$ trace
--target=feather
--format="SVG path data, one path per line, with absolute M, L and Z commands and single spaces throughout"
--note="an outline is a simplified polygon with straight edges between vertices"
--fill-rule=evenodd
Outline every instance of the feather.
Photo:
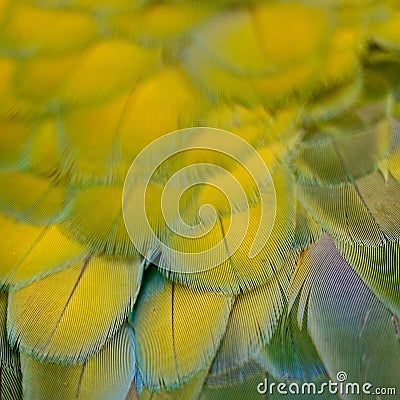
M 10 347 L 7 336 L 6 326 L 7 314 L 7 298 L 8 300 L 7 292 L 1 292 L 0 295 L 0 384 L 0 398 L 3 400 L 22 400 L 22 380 L 19 353 Z
M 327 376 L 324 365 L 319 356 L 311 338 L 308 333 L 306 324 L 299 326 L 297 319 L 297 312 L 298 300 L 289 312 L 286 302 L 284 311 L 281 314 L 277 326 L 268 342 L 262 348 L 256 359 L 261 366 L 277 379 L 282 381 L 301 382 L 314 382 Z
M 400 186 L 397 180 L 390 176 L 387 181 L 377 172 L 358 180 L 352 184 L 348 183 L 327 187 L 312 185 L 298 185 L 298 197 L 305 208 L 312 215 L 331 236 L 340 241 L 362 245 L 378 245 L 388 240 L 392 241 L 398 239 L 400 232 L 400 211 L 398 200 L 400 193 Z
M 235 248 L 235 240 L 240 238 L 246 223 L 247 210 L 232 210 L 232 215 L 226 214 L 220 204 L 215 204 L 219 214 L 221 215 L 219 224 L 214 225 L 213 230 L 201 240 L 189 239 L 185 241 L 182 237 L 168 239 L 177 248 L 200 252 L 222 242 L 226 243 L 226 253 L 223 257 L 224 261 L 214 268 L 206 269 L 199 265 L 182 265 L 165 261 L 161 266 L 161 272 L 171 279 L 176 280 L 197 290 L 211 290 L 222 291 L 227 294 L 239 293 L 261 285 L 273 276 L 274 272 L 282 267 L 288 254 L 294 252 L 295 206 L 292 179 L 282 164 L 272 176 L 276 195 L 276 214 L 270 235 L 269 230 L 273 215 L 268 214 L 260 235 L 256 228 L 261 224 L 262 206 L 268 213 L 275 208 L 268 191 L 272 189 L 268 186 L 263 190 L 266 194 L 266 201 L 257 198 L 257 203 L 249 208 L 250 215 L 249 224 L 243 240 L 235 252 L 230 250 Z M 196 211 L 200 208 L 202 197 L 206 203 L 210 202 L 210 196 L 205 196 L 200 194 L 192 205 Z M 249 258 L 250 252 L 254 243 L 262 243 L 263 245 L 259 253 L 254 258 Z M 227 236 L 230 226 L 236 227 L 236 231 Z M 206 257 L 212 257 L 208 252 Z M 187 271 L 192 271 L 188 275 Z M 166 256 L 163 252 L 162 257 Z
M 199 2 L 136 0 L 0 0 L 0 289 L 10 291 L 0 293 L 0 399 L 130 399 L 135 398 L 257 399 L 263 396 L 256 389 L 267 377 L 269 384 L 337 381 L 337 372 L 347 371 L 349 381 L 399 388 L 399 289 L 400 191 L 399 134 L 399 6 L 395 0 L 300 0 L 296 1 L 210 0 Z M 150 164 L 181 144 L 175 142 L 163 149 L 163 136 L 171 131 L 198 126 L 212 126 L 233 132 L 257 149 L 243 164 L 255 166 L 260 155 L 273 177 L 272 185 L 265 170 L 255 167 L 250 175 L 230 157 L 217 164 L 237 178 L 239 186 L 209 168 L 190 169 L 196 162 L 215 162 L 215 151 L 191 150 L 167 161 L 150 182 L 137 182 Z M 131 220 L 138 230 L 128 237 L 121 202 L 124 178 L 133 160 L 155 139 L 159 145 L 152 157 L 143 157 L 137 169 L 132 191 L 141 198 L 147 184 L 148 219 L 162 243 L 189 255 L 220 242 L 219 254 L 187 263 L 150 237 L 138 213 L 138 197 L 133 197 Z M 184 221 L 197 224 L 201 218 L 212 221 L 212 215 L 199 207 L 210 202 L 217 217 L 209 235 L 197 241 L 173 235 L 166 222 L 175 229 L 177 208 Z M 172 175 L 186 167 L 198 178 L 207 177 L 209 185 L 198 185 L 184 193 L 173 190 L 164 210 L 158 202 Z M 219 146 L 231 155 L 241 153 L 233 141 L 204 134 L 189 145 Z M 320 398 L 350 400 L 359 396 L 326 394 Z M 227 188 L 233 207 L 211 184 Z M 261 249 L 254 259 L 249 257 L 254 242 Z M 285 398 L 312 398 L 311 394 L 291 395 Z M 261 220 L 264 201 L 269 215 Z M 275 391 L 268 399 L 284 398 Z M 177 177 L 190 182 L 190 173 Z M 262 179 L 257 191 L 254 175 Z M 245 193 L 248 209 L 239 193 Z
M 296 134 L 296 117 L 298 117 L 299 111 L 292 108 L 284 109 L 273 113 L 260 105 L 256 106 L 255 105 L 247 106 L 237 103 L 232 104 L 224 103 L 213 104 L 205 117 L 199 122 L 203 126 L 209 126 L 225 130 L 234 133 L 259 150 L 261 149 L 276 150 L 272 152 L 279 161 L 281 156 L 287 149 L 288 139 Z M 269 168 L 272 168 L 269 162 Z
M 0 282 L 15 289 L 24 286 L 33 281 L 40 278 L 69 266 L 77 262 L 83 261 L 88 255 L 88 251 L 77 243 L 62 234 L 59 225 L 37 226 L 17 221 L 0 214 L 0 251 L 2 255 L 2 266 L 0 272 Z
M 285 295 L 294 264 L 294 260 L 289 258 L 284 266 L 278 271 L 264 284 L 251 291 L 238 295 L 235 299 L 223 339 L 210 369 L 206 382 L 208 386 L 220 386 L 227 383 L 231 384 L 236 379 L 244 377 L 234 375 L 234 371 L 241 371 L 245 365 L 256 359 L 260 351 L 270 340 L 276 327 L 287 302 Z
M 225 331 L 232 302 L 231 298 L 221 294 L 211 292 L 201 293 L 193 291 L 179 284 L 168 281 L 152 268 L 143 284 L 143 288 L 130 317 L 130 322 L 134 329 L 136 341 L 136 354 L 138 367 L 143 379 L 144 385 L 152 391 L 159 391 L 165 388 L 169 390 L 176 388 L 189 380 L 201 371 L 207 368 L 213 358 Z
M 62 224 L 62 228 L 67 234 L 72 236 L 75 240 L 90 247 L 96 253 L 103 253 L 111 255 L 130 256 L 136 255 L 137 252 L 125 229 L 122 213 L 122 206 L 121 202 L 122 194 L 122 187 L 119 185 L 95 185 L 97 186 L 77 187 L 71 190 L 70 199 L 67 208 L 69 212 Z
M 0 114 L 1 120 L 16 120 L 24 119 L 30 122 L 32 117 L 44 114 L 44 111 L 40 104 L 36 104 L 31 101 L 20 97 L 15 93 L 14 76 L 17 66 L 17 62 L 12 58 L 1 55 L 0 58 L 0 71 L 2 78 L 0 86 Z
M 19 122 L 3 120 L 0 123 L 0 168 L 2 171 L 7 170 L 16 170 L 19 165 L 19 160 L 24 148 L 25 143 L 29 135 L 30 125 L 25 122 Z
M 41 176 L 53 178 L 55 180 L 61 176 L 60 167 L 61 163 L 60 154 L 56 137 L 57 129 L 55 118 L 49 117 L 48 118 L 38 119 L 32 126 L 28 140 L 19 161 L 19 166 L 23 169 L 28 169 Z M 44 147 L 43 143 L 47 144 Z
M 0 185 L 2 189 L 0 193 L 0 209 L 2 212 L 20 220 L 35 223 L 45 224 L 60 221 L 64 214 L 64 208 L 66 196 L 66 187 L 62 184 L 56 185 L 52 183 L 50 179 L 46 179 L 27 172 L 13 171 L 0 173 Z
M 354 132 L 357 126 L 344 127 L 331 121 L 329 125 L 316 128 L 315 139 L 305 140 L 294 149 L 291 159 L 291 165 L 294 169 L 299 184 L 312 184 L 320 186 L 329 186 L 347 182 L 353 182 L 376 171 L 388 155 L 391 142 L 391 123 L 386 119 L 380 121 L 372 127 L 363 127 L 361 132 Z M 351 115 L 340 116 L 350 125 Z
M 398 182 L 400 179 L 400 125 L 398 119 L 394 118 L 393 121 L 393 130 L 392 141 L 390 149 L 390 153 L 384 163 L 382 164 L 381 169 L 382 174 L 387 178 L 391 174 Z
M 328 33 L 324 23 L 325 10 L 317 7 L 307 7 L 295 4 L 268 4 L 255 7 L 250 10 L 244 9 L 227 10 L 212 18 L 197 31 L 193 45 L 187 48 L 183 56 L 183 63 L 189 75 L 209 96 L 230 101 L 234 100 L 247 104 L 263 103 L 273 106 L 291 96 L 294 92 L 310 88 L 313 83 L 311 79 L 318 57 L 324 50 L 323 44 Z M 294 31 L 283 30 L 280 21 L 292 13 L 301 14 L 302 18 L 314 20 L 312 24 L 302 24 L 301 32 L 309 38 L 304 42 L 304 47 L 299 47 L 299 42 Z M 274 37 L 278 37 L 276 31 L 280 34 L 280 42 L 276 44 L 270 40 L 271 29 L 275 31 Z M 290 46 L 291 52 L 281 49 Z M 315 51 L 315 58 L 310 56 Z M 298 52 L 293 54 L 295 48 Z M 316 36 L 311 35 L 318 32 Z M 302 58 L 306 53 L 307 57 Z
M 336 243 L 337 248 L 343 257 L 349 264 L 368 287 L 379 299 L 384 305 L 388 308 L 400 319 L 400 298 L 399 294 L 400 280 L 400 240 L 398 239 L 392 242 L 387 242 L 380 246 L 363 246 L 353 245 L 346 243 Z
M 234 400 L 246 399 L 251 400 L 260 400 L 260 394 L 257 390 L 258 384 L 264 382 L 265 375 L 265 371 L 258 367 L 258 368 L 246 377 L 246 378 L 239 381 L 233 381 L 230 385 L 210 387 L 205 385 L 200 397 L 201 400 L 223 400 L 228 398 Z
M 69 105 L 84 104 L 89 105 L 94 103 L 98 104 L 130 89 L 145 73 L 157 60 L 158 52 L 144 49 L 138 45 L 123 40 L 115 39 L 96 42 L 86 48 L 86 51 L 82 52 L 72 71 L 64 77 L 63 81 L 57 86 L 57 89 L 53 96 L 59 103 Z M 102 74 L 105 69 L 107 71 L 107 75 Z
M 115 34 L 122 34 L 132 39 L 143 43 L 147 46 L 154 46 L 160 44 L 166 45 L 180 43 L 184 40 L 187 33 L 197 25 L 202 23 L 203 21 L 213 9 L 212 4 L 202 3 L 183 3 L 177 4 L 169 3 L 150 3 L 149 6 L 139 9 L 124 10 L 120 8 L 117 12 L 111 13 L 107 21 Z M 165 19 L 165 15 L 168 15 L 169 19 Z
M 129 162 L 148 144 L 161 136 L 184 127 L 197 126 L 197 121 L 206 109 L 207 105 L 206 99 L 192 83 L 181 68 L 177 66 L 169 66 L 162 68 L 140 84 L 136 90 L 120 128 L 119 137 L 119 144 L 128 158 Z M 163 118 L 156 118 L 160 110 L 163 110 Z
M 71 364 L 84 361 L 100 350 L 104 345 L 116 332 L 127 317 L 128 311 L 134 302 L 141 283 L 142 267 L 138 259 L 121 259 L 104 257 L 89 257 L 83 262 L 75 264 L 61 271 L 51 274 L 20 289 L 10 291 L 8 313 L 8 333 L 11 344 L 19 346 L 20 350 L 43 361 Z
M 347 374 L 348 382 L 370 383 L 375 387 L 396 387 L 399 391 L 400 373 L 400 353 L 398 323 L 396 318 L 372 293 L 342 257 L 329 237 L 325 236 L 322 240 L 312 246 L 300 264 L 291 283 L 290 304 L 294 304 L 296 297 L 300 296 L 297 316 L 299 324 L 306 321 L 308 331 L 331 379 L 338 382 L 337 375 L 341 370 Z M 357 398 L 349 395 L 345 398 Z
M 317 241 L 322 237 L 323 233 L 322 228 L 310 213 L 306 211 L 306 210 L 298 200 L 296 203 L 296 225 L 295 229 L 294 240 L 295 248 L 301 250 L 309 247 L 309 245 Z
M 58 55 L 78 50 L 94 38 L 96 31 L 94 21 L 86 14 L 63 9 L 51 10 L 22 3 L 18 3 L 10 13 L 7 23 L 3 27 L 4 36 L 3 37 L 4 44 L 14 53 L 21 56 L 45 55 L 54 54 Z M 32 20 L 37 21 L 37 24 L 31 24 Z M 59 39 L 64 37 L 64 41 Z
M 388 8 L 388 16 L 382 21 L 375 26 L 372 33 L 375 42 L 382 46 L 390 49 L 399 50 L 400 46 L 399 33 L 400 14 L 398 8 L 393 1 L 393 6 Z
M 131 96 L 129 91 L 104 104 L 75 109 L 65 113 L 58 119 L 60 142 L 64 153 L 62 169 L 69 172 L 71 177 L 70 181 L 75 184 L 95 184 L 122 183 L 128 168 L 123 162 L 117 142 L 119 124 L 123 118 L 124 111 Z M 101 128 L 101 140 L 99 140 L 99 132 Z
M 194 399 L 199 398 L 200 393 L 202 393 L 203 386 L 205 378 L 207 375 L 208 370 L 206 369 L 197 374 L 187 382 L 181 384 L 178 388 L 170 390 L 163 390 L 159 392 L 150 391 L 146 388 L 140 393 L 139 400 L 181 400 Z
M 133 332 L 129 326 L 123 325 L 111 340 L 107 342 L 100 351 L 81 364 L 69 365 L 58 364 L 39 361 L 34 357 L 24 353 L 21 354 L 21 362 L 23 378 L 23 387 L 24 399 L 29 400 L 49 399 L 58 400 L 122 400 L 128 392 L 135 365 L 135 352 Z
M 334 83 L 319 94 L 315 96 L 307 106 L 306 112 L 304 114 L 304 119 L 306 124 L 316 124 L 332 120 L 334 118 L 338 118 L 358 101 L 363 87 L 363 80 L 360 71 L 354 68 L 350 68 L 350 70 L 354 69 L 354 75 L 350 73 L 350 78 L 342 83 L 342 76 L 340 81 Z M 351 51 L 347 51 L 351 62 L 358 63 L 354 59 L 353 48 Z

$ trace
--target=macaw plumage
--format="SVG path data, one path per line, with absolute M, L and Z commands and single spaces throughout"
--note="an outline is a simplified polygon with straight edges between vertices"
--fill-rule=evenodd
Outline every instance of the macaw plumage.
M 322 384 L 328 381 L 366 383 L 389 391 L 393 399 L 400 395 L 400 6 L 396 0 L 252 0 L 179 1 L 175 0 L 0 0 L 0 399 L 10 400 L 261 399 L 259 384 Z M 238 161 L 232 154 L 241 154 L 233 139 L 223 142 L 225 158 L 212 151 L 220 136 L 207 135 L 205 150 L 198 145 L 206 133 L 186 139 L 192 150 L 167 161 L 147 183 L 146 212 L 157 241 L 141 226 L 135 205 L 144 188 L 140 179 L 132 181 L 130 195 L 133 231 L 124 220 L 123 197 L 125 180 L 132 163 L 148 145 L 174 131 L 205 126 L 232 133 L 251 146 L 255 153 Z M 199 223 L 199 211 L 205 203 L 213 205 L 217 222 L 208 233 L 195 239 L 172 234 L 160 201 L 171 176 L 198 163 L 214 164 L 236 178 L 238 190 L 221 174 L 201 168 L 181 179 L 203 182 L 177 197 L 185 223 L 193 227 Z M 172 256 L 167 247 L 186 253 L 204 252 L 217 243 L 225 244 L 214 268 L 202 268 L 201 262 Z M 260 218 L 264 229 L 262 246 L 255 257 L 249 258 Z M 317 395 L 323 399 L 359 399 L 367 394 L 325 392 Z M 317 398 L 310 394 L 283 393 L 276 391 L 267 398 Z M 165 149 L 143 156 L 137 176 Z M 240 230 L 244 234 L 234 251 L 230 251 Z M 370 398 L 382 399 L 385 393 L 372 390 Z M 246 210 L 239 198 L 243 193 L 250 202 Z M 264 173 L 257 166 L 261 159 L 269 173 Z M 224 187 L 229 193 L 228 199 L 217 189 Z M 266 209 L 274 218 L 261 219 Z M 232 222 L 235 229 L 231 236 L 227 233 Z

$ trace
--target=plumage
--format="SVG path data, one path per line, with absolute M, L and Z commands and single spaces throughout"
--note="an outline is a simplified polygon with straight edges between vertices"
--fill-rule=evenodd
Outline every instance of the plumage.
M 399 305 L 399 295 L 398 291 L 399 283 L 399 270 L 396 266 L 398 265 L 399 244 L 399 240 L 388 242 L 380 246 L 363 246 L 351 245 L 344 243 L 337 243 L 337 248 L 343 257 L 356 272 L 365 284 L 380 300 L 387 308 L 399 318 L 400 314 Z
M 249 228 L 246 235 L 237 250 L 233 251 L 236 241 L 235 233 L 228 238 L 226 234 L 231 223 L 238 230 L 245 222 L 246 210 L 240 211 L 223 214 L 220 207 L 220 226 L 216 225 L 212 232 L 204 240 L 194 241 L 188 239 L 187 244 L 178 242 L 182 248 L 190 248 L 198 251 L 203 250 L 224 240 L 226 244 L 226 260 L 214 268 L 203 270 L 190 269 L 185 265 L 182 273 L 177 265 L 162 264 L 161 272 L 168 276 L 169 278 L 183 283 L 198 290 L 215 290 L 224 292 L 229 295 L 248 290 L 264 283 L 274 276 L 276 270 L 282 268 L 286 261 L 295 251 L 293 247 L 293 238 L 295 226 L 295 215 L 292 186 L 291 177 L 285 167 L 281 166 L 276 174 L 272 175 L 275 188 L 277 210 L 275 215 L 267 215 L 267 219 L 263 225 L 266 229 L 274 216 L 273 226 L 268 238 L 260 252 L 248 262 L 250 249 L 258 236 L 258 228 L 262 213 L 260 200 L 254 207 L 250 207 Z M 200 193 L 195 201 L 200 202 L 194 206 L 195 211 L 203 202 L 199 198 L 212 202 L 212 196 Z M 274 206 L 270 204 L 263 204 L 267 209 Z M 263 232 L 261 232 L 261 240 L 263 240 Z M 215 203 L 216 208 L 221 204 Z M 188 275 L 187 270 L 192 271 Z
M 173 389 L 186 382 L 199 372 L 208 368 L 215 355 L 225 331 L 232 302 L 231 298 L 221 293 L 201 293 L 193 291 L 186 287 L 166 280 L 156 271 L 152 271 L 145 282 L 146 286 L 139 298 L 136 305 L 131 314 L 130 323 L 134 328 L 137 345 L 137 362 L 145 385 L 152 390 L 158 391 L 162 388 Z M 158 326 L 150 336 L 148 333 L 152 326 Z
M 263 398 L 256 388 L 267 381 L 266 389 L 291 384 L 338 382 L 338 372 L 346 372 L 348 381 L 395 389 L 400 393 L 400 24 L 400 8 L 397 0 L 257 0 L 155 1 L 139 0 L 0 0 L 0 398 L 8 400 L 249 399 Z M 357 394 L 319 394 L 324 399 L 357 399 Z M 311 394 L 287 393 L 285 399 L 310 398 Z M 273 400 L 283 398 L 277 391 L 264 394 Z
M 8 331 L 10 342 L 41 360 L 73 364 L 78 361 L 82 362 L 99 351 L 116 332 L 126 318 L 129 310 L 135 300 L 141 277 L 141 267 L 136 259 L 116 259 L 111 257 L 89 256 L 84 260 L 60 271 L 40 279 L 10 293 L 8 311 Z
M 123 398 L 128 391 L 135 368 L 135 356 L 133 331 L 127 325 L 123 325 L 111 340 L 107 342 L 101 350 L 85 362 L 74 365 L 67 365 L 52 363 L 44 363 L 27 354 L 22 354 L 21 365 L 22 373 L 25 377 L 23 391 L 24 399 L 41 399 L 45 398 L 58 400 L 95 398 L 107 400 L 111 398 Z
M 62 219 L 65 200 L 67 194 L 65 184 L 53 184 L 50 179 L 36 175 L 32 173 L 23 171 L 6 171 L 0 173 L 0 181 L 2 189 L 0 200 L 0 209 L 3 213 L 11 216 L 18 220 L 21 220 L 36 224 L 47 224 L 60 221 Z
M 326 235 L 321 241 L 312 246 L 300 265 L 292 282 L 292 287 L 290 295 L 292 305 L 295 298 L 300 291 L 299 305 L 297 315 L 299 323 L 306 321 L 308 331 L 329 374 L 334 376 L 338 371 L 346 371 L 350 382 L 369 382 L 375 386 L 381 385 L 389 387 L 398 385 L 400 376 L 397 368 L 399 361 L 399 334 L 396 322 L 398 318 L 384 306 L 367 287 L 341 256 L 335 247 L 333 241 Z M 355 395 L 348 398 L 357 398 Z
M 0 228 L 2 257 L 2 267 L 0 277 L 1 284 L 15 288 L 24 286 L 40 278 L 69 266 L 77 262 L 82 261 L 88 257 L 89 253 L 87 249 L 69 238 L 63 233 L 58 224 L 36 226 L 25 222 L 17 221 L 2 214 L 0 218 L 1 222 Z
M 7 293 L 3 291 L 0 295 L 0 353 L 0 378 L 1 380 L 0 395 L 2 399 L 11 400 L 15 400 L 22 399 L 22 385 L 21 372 L 20 357 L 17 351 L 11 347 L 8 341 L 6 325 L 7 315 L 7 305 L 8 298 Z
M 211 366 L 206 383 L 209 387 L 218 386 L 228 383 L 232 384 L 237 379 L 247 376 L 245 366 L 256 359 L 262 347 L 269 342 L 279 320 L 284 312 L 287 301 L 285 294 L 288 288 L 290 276 L 292 272 L 294 261 L 292 257 L 288 257 L 284 266 L 271 277 L 267 282 L 253 290 L 239 295 L 235 298 L 223 339 Z

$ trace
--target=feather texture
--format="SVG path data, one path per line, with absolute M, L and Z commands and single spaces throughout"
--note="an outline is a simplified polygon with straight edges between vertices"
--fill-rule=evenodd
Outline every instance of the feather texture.
M 380 173 L 376 172 L 351 184 L 342 184 L 329 187 L 322 187 L 314 185 L 301 185 L 298 190 L 299 198 L 303 205 L 332 237 L 341 241 L 363 245 L 376 245 L 381 244 L 388 240 L 397 240 L 399 233 L 399 207 L 398 200 L 400 187 L 398 181 L 391 177 L 386 181 Z
M 15 171 L 0 172 L 0 184 L 2 188 L 0 196 L 0 211 L 20 220 L 35 223 L 44 224 L 57 222 L 62 219 L 66 196 L 66 189 L 65 185 L 55 185 L 48 179 L 25 172 Z
M 61 271 L 51 274 L 20 289 L 11 291 L 9 295 L 8 322 L 8 333 L 11 343 L 19 346 L 21 350 L 41 360 L 68 363 L 83 362 L 101 349 L 104 345 L 117 331 L 127 317 L 128 311 L 134 302 L 141 282 L 141 266 L 137 259 L 121 259 L 104 257 L 90 257 Z
M 5 285 L 15 288 L 23 286 L 48 274 L 67 267 L 76 262 L 83 261 L 89 254 L 85 248 L 64 235 L 57 224 L 42 226 L 33 225 L 23 222 L 16 221 L 4 215 L 0 215 L 0 235 L 1 239 L 0 244 L 1 253 L 3 254 L 2 263 L 2 268 L 0 274 L 0 281 Z
M 57 400 L 96 400 L 119 400 L 124 398 L 128 391 L 135 367 L 134 348 L 134 339 L 132 329 L 124 324 L 111 340 L 105 344 L 101 351 L 82 364 L 68 365 L 50 363 L 39 361 L 34 357 L 23 353 L 21 357 L 21 364 L 23 376 L 23 387 L 24 399 L 30 400 L 47 398 Z
M 153 269 L 144 282 L 145 286 L 132 313 L 130 321 L 134 328 L 137 347 L 137 357 L 138 367 L 143 377 L 144 384 L 153 391 L 158 391 L 163 388 L 172 389 L 187 381 L 199 372 L 207 368 L 213 358 L 225 331 L 231 306 L 232 299 L 220 293 L 198 293 L 178 284 L 169 281 Z M 147 334 L 151 331 L 152 335 Z
M 257 386 L 266 379 L 271 384 L 337 381 L 337 372 L 346 371 L 349 382 L 371 382 L 375 387 L 399 387 L 399 351 L 400 129 L 400 8 L 397 0 L 273 0 L 206 0 L 201 2 L 169 0 L 0 0 L 0 398 L 8 400 L 31 399 L 258 399 Z M 235 141 L 204 133 L 188 145 L 206 145 L 167 159 L 149 181 L 139 182 L 149 164 L 183 144 L 176 141 L 163 148 L 166 133 L 196 126 L 219 128 L 233 133 L 253 147 L 254 152 L 242 151 Z M 123 219 L 123 185 L 131 163 L 155 139 L 158 151 L 142 159 L 132 185 L 131 223 L 137 228 L 133 239 Z M 211 204 L 217 217 L 209 234 L 196 241 L 173 233 L 177 207 L 183 221 L 194 226 L 212 216 L 199 212 L 202 205 Z M 202 259 L 179 257 L 148 235 L 138 210 L 145 186 L 149 222 L 159 240 L 184 254 L 208 249 L 221 242 L 218 255 L 205 255 Z M 168 179 L 183 170 L 172 183 L 196 181 L 192 191 L 173 191 L 164 209 L 159 204 L 166 187 L 175 187 Z M 348 400 L 358 396 L 325 394 L 320 398 Z M 220 160 L 211 148 L 217 144 L 228 156 Z M 256 257 L 249 258 L 254 243 L 262 244 Z M 267 394 L 270 399 L 284 398 L 276 392 Z M 259 168 L 260 156 L 270 171 Z M 286 398 L 312 398 L 291 393 Z M 231 155 L 242 155 L 240 166 Z M 237 179 L 237 185 L 227 178 L 230 173 Z M 204 163 L 218 165 L 217 171 Z
M 11 348 L 7 338 L 6 322 L 7 318 L 7 303 L 8 297 L 6 292 L 1 292 L 0 295 L 0 383 L 1 381 L 0 390 L 0 398 L 6 400 L 22 400 L 21 370 L 19 354 L 15 350 Z
M 242 378 L 238 372 L 242 370 L 245 365 L 256 359 L 260 351 L 270 340 L 278 322 L 284 310 L 287 301 L 285 296 L 293 266 L 294 260 L 290 258 L 283 267 L 272 276 L 269 281 L 250 292 L 242 294 L 236 297 L 229 318 L 224 337 L 210 369 L 206 382 L 209 387 L 220 386 L 228 382 L 232 384 L 235 379 Z
M 312 246 L 300 265 L 293 280 L 290 298 L 290 303 L 294 304 L 295 299 L 300 292 L 299 306 L 297 315 L 299 323 L 307 320 L 307 329 L 330 376 L 336 381 L 336 374 L 340 371 L 346 371 L 349 382 L 368 382 L 375 386 L 398 387 L 399 377 L 399 335 L 397 319 L 371 292 L 342 257 L 329 237 L 325 236 L 321 241 Z M 345 398 L 357 398 L 357 395 L 349 395 Z M 382 366 L 382 356 L 385 362 Z M 385 342 L 381 339 L 384 334 Z

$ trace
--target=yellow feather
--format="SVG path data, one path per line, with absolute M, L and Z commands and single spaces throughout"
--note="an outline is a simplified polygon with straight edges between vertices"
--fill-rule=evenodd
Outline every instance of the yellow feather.
M 0 172 L 0 186 L 2 189 L 0 193 L 0 209 L 5 213 L 13 216 L 18 219 L 28 221 L 34 223 L 47 223 L 62 220 L 66 195 L 66 187 L 62 184 L 56 185 L 52 183 L 50 179 L 43 178 L 27 172 L 11 171 L 9 172 Z
M 108 339 L 114 335 L 127 316 L 128 311 L 134 302 L 140 285 L 142 269 L 138 259 L 121 259 L 109 257 L 91 257 L 82 262 L 47 276 L 20 289 L 11 291 L 9 296 L 8 325 L 9 336 L 12 344 L 18 344 L 21 350 L 42 360 L 69 363 L 82 362 L 101 349 Z
M 55 400 L 120 400 L 124 398 L 128 391 L 134 370 L 135 364 L 133 335 L 131 329 L 125 324 L 115 335 L 100 351 L 82 364 L 70 365 L 57 364 L 39 361 L 34 357 L 24 353 L 21 354 L 21 359 L 23 378 L 23 387 L 24 399 L 31 400 L 41 400 L 45 398 Z
M 136 351 L 138 366 L 145 384 L 149 389 L 158 391 L 165 387 L 169 389 L 175 388 L 187 381 L 209 365 L 215 354 L 224 333 L 231 306 L 231 298 L 215 293 L 201 293 L 195 292 L 181 285 L 168 281 L 155 271 L 151 271 L 151 277 L 146 282 L 143 290 L 132 315 L 131 322 L 134 329 L 137 348 Z
M 17 221 L 0 214 L 0 251 L 2 255 L 2 267 L 0 271 L 0 281 L 5 284 L 14 287 L 21 287 L 39 278 L 83 260 L 87 257 L 88 251 L 77 243 L 62 234 L 58 225 L 40 226 L 32 225 Z

